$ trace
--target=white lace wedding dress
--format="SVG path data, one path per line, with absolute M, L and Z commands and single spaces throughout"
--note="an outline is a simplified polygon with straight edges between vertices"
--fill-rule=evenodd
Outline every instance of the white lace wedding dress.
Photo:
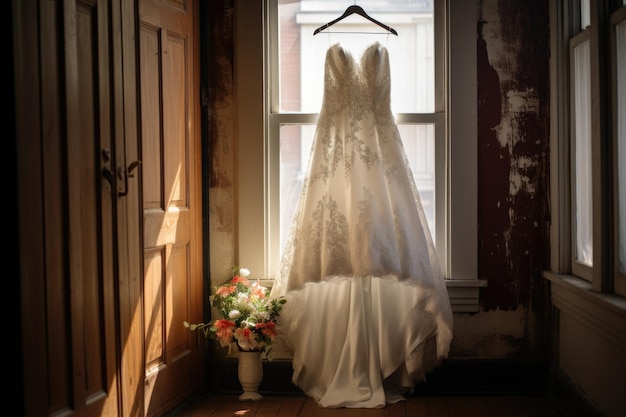
M 418 194 L 390 106 L 390 74 L 387 48 L 378 43 L 367 47 L 358 61 L 338 44 L 331 46 L 326 54 L 323 104 L 319 117 L 307 174 L 272 296 L 285 295 L 288 300 L 279 319 L 279 327 L 284 341 L 293 352 L 293 382 L 322 407 L 378 408 L 398 401 L 447 356 L 452 337 L 452 315 L 448 295 Z

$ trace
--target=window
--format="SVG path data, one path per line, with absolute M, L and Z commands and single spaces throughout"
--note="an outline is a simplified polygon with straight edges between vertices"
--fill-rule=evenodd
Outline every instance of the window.
M 593 227 L 592 216 L 593 212 L 592 203 L 592 197 L 593 185 L 591 179 L 591 103 L 590 28 L 588 27 L 570 40 L 570 52 L 572 57 L 571 72 L 571 80 L 572 102 L 571 109 L 572 155 L 571 162 L 572 170 L 571 193 L 573 197 L 572 202 L 573 232 L 575 239 L 574 250 L 572 254 L 573 260 L 572 271 L 578 271 L 578 275 L 590 278 L 590 269 L 592 265 L 593 249 L 592 235 Z
M 553 1 L 554 25 L 560 23 L 552 44 L 556 52 L 552 67 L 552 78 L 557 87 L 552 106 L 553 132 L 552 154 L 553 248 L 552 272 L 574 276 L 589 283 L 589 288 L 602 293 L 613 293 L 626 296 L 626 47 L 626 0 L 615 0 L 604 3 L 585 0 Z
M 278 0 L 274 18 L 278 23 L 269 25 L 269 44 L 279 46 L 270 63 L 270 74 L 274 76 L 270 84 L 269 137 L 275 139 L 277 149 L 270 148 L 270 164 L 279 160 L 278 179 L 269 178 L 270 184 L 278 183 L 279 199 L 269 199 L 268 212 L 279 210 L 279 222 L 270 233 L 270 241 L 278 242 L 278 253 L 283 248 L 300 193 L 315 129 L 316 118 L 322 102 L 325 52 L 331 43 L 339 42 L 356 54 L 365 46 L 377 41 L 383 43 L 390 52 L 392 79 L 391 101 L 399 121 L 399 127 L 434 240 L 443 241 L 444 215 L 437 215 L 438 207 L 444 207 L 444 186 L 436 187 L 437 182 L 442 183 L 445 177 L 444 149 L 445 141 L 444 76 L 434 68 L 443 68 L 443 42 L 434 43 L 435 26 L 442 27 L 442 22 L 435 23 L 434 5 L 432 1 L 415 2 L 411 1 L 379 2 L 367 8 L 368 14 L 398 31 L 402 36 L 393 36 L 360 16 L 353 15 L 325 31 L 313 36 L 315 29 L 340 16 L 345 9 L 345 1 L 323 1 L 301 0 L 299 4 L 292 1 Z M 269 259 L 271 275 L 276 269 L 276 257 Z M 446 255 L 441 244 L 440 258 Z
M 345 1 L 321 0 L 265 0 L 260 11 L 248 3 L 237 9 L 238 38 L 247 40 L 237 43 L 239 62 L 239 139 L 242 161 L 240 165 L 239 260 L 271 280 L 277 270 L 281 251 L 299 195 L 323 94 L 323 68 L 325 52 L 332 42 L 341 42 L 357 53 L 360 47 L 379 40 L 389 49 L 392 75 L 392 105 L 427 215 L 430 227 L 450 288 L 459 285 L 477 289 L 466 311 L 477 311 L 478 287 L 485 284 L 477 279 L 476 150 L 476 17 L 477 3 L 463 0 L 383 1 L 358 3 L 374 18 L 396 29 L 399 35 L 321 33 L 313 35 L 315 29 L 341 15 L 347 7 Z M 333 31 L 374 32 L 380 28 L 355 14 L 333 27 Z M 258 59 L 259 50 L 264 51 L 261 56 L 266 77 L 253 74 L 251 68 Z M 256 103 L 259 92 L 253 80 L 263 79 L 262 100 Z M 265 17 L 259 27 L 259 13 Z M 452 94 L 455 98 L 453 103 L 446 98 Z M 260 122 L 257 114 L 264 114 Z
M 330 42 L 338 42 L 357 53 L 359 49 L 376 41 L 383 43 L 390 52 L 392 75 L 392 102 L 398 112 L 405 113 L 402 118 L 416 123 L 400 123 L 403 139 L 425 207 L 431 230 L 436 230 L 434 222 L 435 212 L 434 192 L 435 188 L 435 147 L 444 141 L 435 141 L 435 129 L 444 134 L 443 109 L 435 110 L 435 100 L 443 106 L 443 77 L 435 77 L 435 55 L 442 61 L 443 53 L 434 54 L 433 2 L 396 2 L 393 6 L 394 12 L 385 12 L 391 5 L 385 1 L 367 9 L 369 13 L 401 32 L 403 37 L 390 36 L 385 30 L 378 30 L 367 20 L 355 14 L 315 37 L 311 36 L 316 28 L 332 20 L 342 13 L 346 1 L 327 1 L 322 3 L 309 0 L 302 0 L 298 9 L 293 7 L 294 2 L 278 0 L 279 24 L 275 26 L 278 30 L 277 36 L 272 31 L 269 36 L 278 38 L 278 81 L 271 87 L 271 95 L 276 97 L 271 106 L 271 125 L 277 125 L 280 131 L 278 135 L 280 166 L 280 235 L 281 249 L 290 226 L 292 213 L 301 189 L 301 182 L 308 160 L 308 154 L 315 127 L 316 112 L 321 108 L 323 85 L 324 56 Z M 309 124 L 291 120 L 295 114 L 300 120 L 305 114 Z M 354 36 L 354 31 L 364 36 Z

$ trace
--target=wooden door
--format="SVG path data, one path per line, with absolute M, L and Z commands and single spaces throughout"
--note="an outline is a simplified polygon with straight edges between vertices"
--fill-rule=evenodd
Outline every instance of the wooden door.
M 200 389 L 203 368 L 198 361 L 199 351 L 195 342 L 196 338 L 183 325 L 183 321 L 197 322 L 202 320 L 202 264 L 200 168 L 201 159 L 199 102 L 197 95 L 199 88 L 199 57 L 197 0 L 139 0 L 139 45 L 143 218 L 144 225 L 143 252 L 143 318 L 145 369 L 144 397 L 146 416 L 160 415 L 181 400 Z
M 118 372 L 119 364 L 114 220 L 115 216 L 114 180 L 102 176 L 102 171 L 110 168 L 114 152 L 114 123 L 112 114 L 114 53 L 111 43 L 114 8 L 109 0 L 60 1 L 55 0 L 13 2 L 16 29 L 16 88 L 18 99 L 16 103 L 20 206 L 20 239 L 22 299 L 22 347 L 25 416 L 121 416 Z
M 20 282 L 19 343 L 21 349 L 21 376 L 23 401 L 17 413 L 29 417 L 53 415 L 107 417 L 163 416 L 187 396 L 201 389 L 203 371 L 198 345 L 182 324 L 183 320 L 196 321 L 202 318 L 202 281 L 200 225 L 200 157 L 197 92 L 196 3 L 170 5 L 157 12 L 151 5 L 142 25 L 143 94 L 137 98 L 137 0 L 13 0 L 12 5 L 14 48 L 15 122 Z M 139 99 L 146 109 L 146 117 L 140 120 Z M 146 215 L 141 214 L 143 192 Z
M 69 298 L 72 336 L 71 353 L 74 380 L 73 393 L 85 403 L 75 409 L 77 415 L 92 416 L 119 416 L 117 367 L 118 363 L 117 347 L 116 294 L 116 272 L 114 264 L 114 190 L 111 183 L 101 173 L 110 167 L 113 149 L 112 115 L 111 110 L 113 77 L 110 68 L 113 58 L 111 40 L 111 3 L 106 0 L 77 1 L 64 3 L 65 16 L 74 20 L 75 26 L 65 23 L 65 68 L 67 139 L 67 173 L 69 241 L 68 276 L 72 290 Z M 53 234 L 48 246 L 52 248 L 55 244 Z M 51 359 L 51 365 L 58 366 L 57 362 Z M 48 73 L 45 65 L 43 74 Z

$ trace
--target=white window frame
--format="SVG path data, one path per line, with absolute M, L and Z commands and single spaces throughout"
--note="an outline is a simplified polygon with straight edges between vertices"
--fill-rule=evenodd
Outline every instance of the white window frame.
M 589 14 L 591 51 L 591 90 L 593 107 L 591 111 L 592 128 L 593 254 L 589 277 L 584 269 L 574 267 L 572 246 L 576 238 L 571 227 L 572 219 L 570 184 L 570 144 L 571 140 L 570 99 L 570 40 L 580 32 L 575 0 L 550 0 L 550 151 L 551 261 L 550 270 L 543 273 L 549 281 L 551 300 L 558 312 L 556 361 L 557 371 L 575 379 L 577 384 L 594 402 L 603 403 L 606 407 L 621 411 L 621 397 L 615 393 L 615 378 L 622 376 L 624 367 L 619 365 L 620 354 L 626 350 L 626 289 L 619 283 L 625 277 L 619 277 L 613 259 L 616 254 L 617 239 L 613 237 L 618 215 L 616 205 L 611 205 L 611 198 L 616 196 L 616 188 L 609 185 L 617 179 L 616 159 L 612 160 L 615 130 L 610 122 L 613 103 L 611 93 L 615 87 L 615 65 L 607 56 L 612 54 L 608 26 L 613 19 L 604 8 L 616 2 L 591 1 Z M 598 354 L 605 366 L 596 364 Z M 602 123 L 601 113 L 606 119 Z
M 551 0 L 551 58 L 550 62 L 551 92 L 551 146 L 551 266 L 544 275 L 553 282 L 553 295 L 558 301 L 569 290 L 573 289 L 592 303 L 588 304 L 591 314 L 599 314 L 600 307 L 626 311 L 626 292 L 625 277 L 617 271 L 618 242 L 615 232 L 618 223 L 617 188 L 609 186 L 617 181 L 617 164 L 614 158 L 616 145 L 615 110 L 615 89 L 616 77 L 614 53 L 614 41 L 607 36 L 606 26 L 614 24 L 619 15 L 623 20 L 626 5 L 611 15 L 602 16 L 603 8 L 593 1 L 589 15 L 590 27 L 582 28 L 580 24 L 579 3 L 575 0 Z M 570 108 L 573 104 L 571 82 L 571 43 L 580 42 L 580 37 L 590 41 L 591 91 L 591 142 L 593 213 L 593 252 L 592 265 L 582 266 L 575 261 L 574 247 L 576 237 L 572 225 L 575 221 L 573 196 L 570 187 L 574 174 L 571 159 L 573 132 Z M 608 78 L 604 75 L 607 69 L 612 76 Z
M 618 63 L 625 67 L 626 53 L 622 50 L 622 55 L 618 56 L 617 52 L 616 31 L 616 26 L 620 24 L 624 25 L 626 21 L 626 1 L 623 2 L 625 6 L 610 15 L 610 50 L 612 55 L 611 64 L 611 89 L 612 95 L 611 99 L 612 121 L 611 131 L 612 141 L 612 149 L 611 154 L 614 155 L 613 164 L 616 168 L 613 173 L 614 183 L 613 193 L 616 197 L 614 199 L 613 216 L 615 227 L 615 232 L 613 240 L 613 244 L 615 249 L 614 264 L 614 281 L 613 286 L 615 293 L 626 297 L 626 271 L 620 271 L 620 234 L 619 227 L 623 228 L 626 221 L 626 206 L 619 207 L 620 201 L 626 201 L 626 196 L 618 194 L 626 188 L 624 184 L 619 184 L 619 174 L 618 167 L 620 162 L 618 159 L 618 135 L 623 134 L 626 126 L 626 120 L 623 115 L 626 114 L 626 109 L 618 108 L 619 103 L 623 106 L 626 104 L 625 94 L 626 88 L 626 78 L 623 72 L 618 70 Z M 622 95 L 620 98 L 621 102 L 618 103 L 618 89 Z M 622 165 L 619 169 L 624 170 L 626 168 Z M 626 242 L 622 242 L 621 245 L 626 245 Z M 617 61 L 621 58 L 621 62 Z
M 238 111 L 238 215 L 237 219 L 238 233 L 237 249 L 239 263 L 258 273 L 262 272 L 269 286 L 276 266 L 273 262 L 278 258 L 278 239 L 272 237 L 273 226 L 278 223 L 279 210 L 274 202 L 279 200 L 277 151 L 278 129 L 282 121 L 274 112 L 278 103 L 270 100 L 273 86 L 277 85 L 277 80 L 270 67 L 272 61 L 278 62 L 273 41 L 277 36 L 263 28 L 277 29 L 277 1 L 250 2 L 237 0 L 235 38 L 235 76 Z M 478 0 L 437 0 L 437 11 L 444 13 L 444 29 L 436 35 L 437 41 L 446 43 L 445 66 L 440 70 L 446 76 L 446 103 L 436 103 L 436 107 L 446 119 L 444 126 L 448 134 L 442 158 L 445 174 L 446 189 L 443 198 L 445 226 L 436 240 L 444 242 L 441 258 L 453 308 L 457 312 L 477 312 L 479 308 L 479 288 L 487 285 L 486 281 L 478 279 L 477 256 L 478 237 L 477 204 L 477 122 L 476 23 L 478 19 Z M 296 123 L 315 123 L 316 114 L 291 114 L 289 121 Z M 401 114 L 396 116 L 399 123 L 421 121 Z
M 577 182 L 578 174 L 586 178 L 587 171 L 592 163 L 591 149 L 594 142 L 591 123 L 592 115 L 590 100 L 591 94 L 591 67 L 582 72 L 588 77 L 588 85 L 584 85 L 586 91 L 581 91 L 581 86 L 575 81 L 580 78 L 577 74 L 576 57 L 578 52 L 584 47 L 588 47 L 586 57 L 589 58 L 591 28 L 588 27 L 572 37 L 569 42 L 570 66 L 570 126 L 570 155 L 569 160 L 571 175 L 570 187 L 571 201 L 571 214 L 572 224 L 571 228 L 572 240 L 571 267 L 573 274 L 590 281 L 592 277 L 593 266 L 580 261 L 580 257 L 577 250 L 579 237 L 577 227 L 578 222 L 577 211 L 583 211 L 587 216 L 585 224 L 591 223 L 592 228 L 591 233 L 596 229 L 593 225 L 593 214 L 597 212 L 597 208 L 594 209 L 592 196 L 593 190 L 597 191 L 596 182 L 591 179 L 590 184 L 582 181 L 583 185 Z M 578 135 L 587 140 L 585 144 L 589 147 L 583 152 L 577 149 Z M 578 158 L 587 159 L 583 164 L 582 168 L 577 167 Z M 576 127 L 584 120 L 584 131 L 578 132 Z M 578 197 L 576 193 L 585 188 L 584 198 Z M 582 107 L 587 111 L 582 114 L 577 113 L 577 107 Z M 593 252 L 593 236 L 588 236 L 591 241 L 591 249 Z M 587 100 L 576 100 L 581 96 L 586 96 Z M 581 206 L 592 206 L 589 208 L 577 209 Z M 591 190 L 586 190 L 586 185 L 590 185 Z M 577 101 L 583 101 L 583 105 L 578 105 Z

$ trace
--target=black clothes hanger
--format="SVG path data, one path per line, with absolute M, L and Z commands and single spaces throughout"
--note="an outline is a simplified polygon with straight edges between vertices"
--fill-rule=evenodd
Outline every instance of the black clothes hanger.
M 320 27 L 315 30 L 313 35 L 315 35 L 331 26 L 340 21 L 348 16 L 356 13 L 356 14 L 360 15 L 393 34 L 397 36 L 398 34 L 396 30 L 376 20 L 371 17 L 364 11 L 362 7 L 355 5 L 353 5 L 348 7 L 345 11 L 342 16 Z

